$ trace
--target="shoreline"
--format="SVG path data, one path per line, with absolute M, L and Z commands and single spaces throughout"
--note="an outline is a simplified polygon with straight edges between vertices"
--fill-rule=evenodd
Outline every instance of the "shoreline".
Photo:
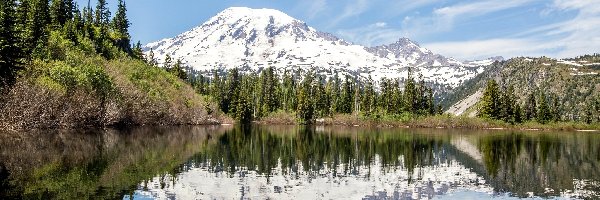
M 366 119 L 351 115 L 336 115 L 338 116 L 316 119 L 312 126 L 360 127 L 377 128 L 401 128 L 405 129 L 418 128 L 443 129 L 485 130 L 524 131 L 560 131 L 587 132 L 591 133 L 600 132 L 600 124 L 585 124 L 573 122 L 559 122 L 546 124 L 542 124 L 531 122 L 513 125 L 502 122 L 482 119 L 480 118 L 437 116 L 426 117 L 405 121 L 386 119 L 382 120 Z M 68 126 L 46 127 L 50 129 L 70 129 L 74 130 L 81 129 L 132 128 L 150 126 L 230 126 L 238 124 L 229 118 L 221 116 L 215 116 L 209 120 L 203 121 L 206 123 L 167 123 L 135 124 L 111 126 L 88 126 L 80 127 Z M 303 124 L 294 119 L 279 116 L 279 119 L 268 118 L 252 121 L 251 124 L 262 125 L 281 125 L 298 126 Z M 40 130 L 35 128 L 16 128 L 7 123 L 0 123 L 0 132 L 14 132 L 36 130 Z
M 557 122 L 545 124 L 541 124 L 536 122 L 528 122 L 520 124 L 511 124 L 499 121 L 476 118 L 466 117 L 448 116 L 444 115 L 440 116 L 432 116 L 402 121 L 395 119 L 365 119 L 360 116 L 350 115 L 336 115 L 331 117 L 316 119 L 313 125 L 322 126 L 368 127 L 379 128 L 421 128 L 444 129 L 459 129 L 482 130 L 508 130 L 531 131 L 564 131 L 587 132 L 600 132 L 600 124 L 586 124 L 575 122 Z M 277 118 L 269 117 L 259 120 L 253 121 L 253 124 L 266 125 L 300 125 L 297 120 L 279 115 Z

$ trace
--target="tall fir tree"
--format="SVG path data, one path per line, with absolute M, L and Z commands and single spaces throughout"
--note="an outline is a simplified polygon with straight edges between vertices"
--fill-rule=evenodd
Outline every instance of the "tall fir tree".
M 111 14 L 108 7 L 106 0 L 98 0 L 97 3 L 95 13 L 95 24 L 98 25 L 108 25 L 110 21 L 110 16 Z
M 18 71 L 22 69 L 21 62 L 23 55 L 22 49 L 20 47 L 20 41 L 16 23 L 15 12 L 16 4 L 14 0 L 2 0 L 0 3 L 0 90 L 6 88 L 15 82 Z
M 546 95 L 542 92 L 539 93 L 538 102 L 537 113 L 536 120 L 540 123 L 544 124 L 548 122 L 552 118 Z
M 530 93 L 524 105 L 523 114 L 523 118 L 528 121 L 533 119 L 537 118 L 537 105 L 536 98 L 534 93 Z
M 28 46 L 26 47 L 27 53 L 33 53 L 39 56 L 43 56 L 44 52 L 43 52 L 48 40 L 49 31 L 48 26 L 50 20 L 48 0 L 32 0 L 30 11 L 28 24 L 26 29 L 27 33 L 27 42 Z
M 417 113 L 418 108 L 418 102 L 417 91 L 414 79 L 412 77 L 412 73 L 410 67 L 408 71 L 408 76 L 404 84 L 404 106 L 406 111 L 412 113 Z
M 170 72 L 180 79 L 186 81 L 188 77 L 186 71 L 183 69 L 185 68 L 181 59 L 177 59 L 177 60 L 173 66 Z
M 499 113 L 499 87 L 495 80 L 492 79 L 488 80 L 488 81 L 482 97 L 481 100 L 481 104 L 479 109 L 478 116 L 485 118 L 494 119 L 498 119 Z
M 314 118 L 314 99 L 312 95 L 313 94 L 312 90 L 313 90 L 312 86 L 314 77 L 312 72 L 308 72 L 305 76 L 297 95 L 298 102 L 297 113 L 298 117 L 303 123 L 307 124 L 311 124 Z
M 124 0 L 118 0 L 118 8 L 113 19 L 112 24 L 113 30 L 115 30 L 117 37 L 115 43 L 116 46 L 121 50 L 128 53 L 131 53 L 130 38 L 129 30 L 130 24 L 126 14 L 127 10 Z
M 68 21 L 72 19 L 74 15 L 73 14 L 75 7 L 73 0 L 52 0 L 51 2 L 50 9 L 50 13 L 52 24 L 53 26 L 58 28 L 66 24 L 67 22 Z

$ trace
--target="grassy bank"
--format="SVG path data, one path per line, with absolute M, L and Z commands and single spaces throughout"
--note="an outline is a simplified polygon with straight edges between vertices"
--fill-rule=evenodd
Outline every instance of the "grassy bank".
M 348 126 L 375 127 L 393 127 L 416 128 L 447 128 L 470 129 L 499 129 L 522 130 L 561 130 L 565 131 L 586 130 L 600 130 L 600 124 L 587 124 L 575 122 L 558 122 L 545 124 L 541 124 L 536 122 L 528 122 L 521 124 L 511 124 L 496 120 L 458 116 L 443 115 L 422 117 L 402 116 L 382 116 L 377 118 L 359 115 L 343 114 L 338 114 L 331 117 L 322 118 L 315 121 L 316 124 L 321 125 Z M 294 113 L 277 112 L 262 119 L 254 122 L 260 124 L 299 124 Z
M 22 72 L 15 85 L 0 97 L 0 129 L 31 129 L 54 128 L 93 127 L 131 125 L 144 125 L 217 124 L 231 119 L 219 113 L 216 105 L 207 97 L 199 95 L 187 84 L 175 76 L 160 68 L 150 66 L 138 59 L 134 59 L 115 49 L 111 52 L 113 59 L 107 59 L 95 53 L 92 46 L 83 44 L 75 45 L 57 33 L 53 33 L 49 41 L 49 49 L 53 49 L 47 59 L 34 59 L 27 64 L 26 70 Z

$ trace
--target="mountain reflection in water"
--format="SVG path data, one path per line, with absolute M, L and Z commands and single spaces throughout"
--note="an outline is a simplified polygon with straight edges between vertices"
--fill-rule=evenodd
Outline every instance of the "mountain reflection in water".
M 87 133 L 27 133 L 17 137 L 4 136 L 0 143 L 0 195 L 1 199 L 20 198 L 57 198 L 61 199 L 89 198 L 228 199 L 236 198 L 319 199 L 339 198 L 348 199 L 427 199 L 435 197 L 448 198 L 535 197 L 600 198 L 600 134 L 584 133 L 518 132 L 422 129 L 374 129 L 362 128 L 271 126 L 217 127 L 189 127 L 145 128 L 126 131 L 91 131 Z

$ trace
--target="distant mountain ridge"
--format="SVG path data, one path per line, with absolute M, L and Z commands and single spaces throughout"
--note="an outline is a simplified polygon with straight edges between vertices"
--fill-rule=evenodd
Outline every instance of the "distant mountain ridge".
M 180 58 L 186 64 L 198 71 L 210 71 L 214 69 L 224 69 L 239 68 L 242 72 L 259 71 L 266 67 L 273 66 L 278 71 L 302 69 L 306 70 L 311 69 L 322 75 L 330 77 L 337 73 L 344 74 L 366 78 L 370 76 L 376 81 L 382 78 L 403 78 L 407 76 L 408 68 L 413 68 L 413 72 L 422 74 L 425 80 L 437 85 L 440 91 L 444 88 L 455 88 L 461 83 L 474 77 L 484 71 L 484 66 L 494 63 L 493 59 L 475 62 L 461 62 L 432 52 L 407 38 L 401 38 L 395 43 L 373 47 L 366 47 L 348 42 L 329 33 L 318 31 L 299 20 L 295 19 L 280 11 L 271 9 L 253 9 L 241 7 L 232 7 L 221 12 L 201 25 L 177 36 L 150 43 L 144 46 L 145 52 L 153 51 L 160 64 L 168 53 L 172 58 Z
M 501 62 L 494 63 L 488 67 L 485 71 L 456 88 L 440 103 L 448 110 L 447 113 L 458 115 L 475 116 L 477 113 L 477 103 L 481 98 L 485 87 L 488 80 L 493 79 L 497 81 L 500 85 L 508 86 L 512 85 L 515 89 L 516 100 L 520 105 L 524 105 L 527 98 L 532 93 L 538 96 L 541 91 L 548 99 L 552 96 L 559 99 L 557 105 L 561 107 L 562 112 L 560 114 L 563 120 L 580 120 L 586 116 L 588 111 L 595 106 L 596 102 L 600 103 L 600 55 L 589 55 L 571 59 L 554 59 L 545 57 L 535 58 L 522 57 L 514 58 Z M 594 112 L 600 112 L 599 109 Z

